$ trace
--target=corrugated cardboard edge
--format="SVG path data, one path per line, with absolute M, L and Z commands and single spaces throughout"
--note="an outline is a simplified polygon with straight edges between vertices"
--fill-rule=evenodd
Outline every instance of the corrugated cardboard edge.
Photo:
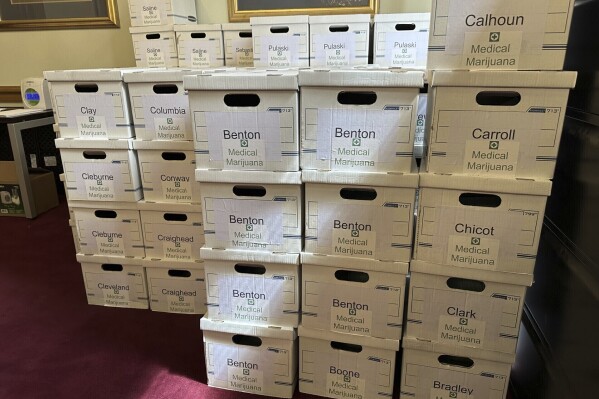
M 201 75 L 189 76 L 185 76 L 183 80 L 185 90 L 200 90 L 207 91 L 211 90 L 220 91 L 228 90 L 233 91 L 247 91 L 251 90 L 260 91 L 299 91 L 297 71 L 288 70 L 282 71 L 261 71 L 254 70 L 246 72 L 238 72 L 238 71 L 227 73 L 222 72 L 213 74 L 207 73 Z
M 88 209 L 111 210 L 138 210 L 138 202 L 108 201 L 99 201 L 77 200 L 69 200 L 68 204 L 71 209 L 74 210 L 81 208 L 82 209 Z
M 124 257 L 110 256 L 92 255 L 88 255 L 79 253 L 76 254 L 76 258 L 79 263 L 87 263 L 110 264 L 120 264 L 124 266 L 142 266 L 142 258 Z
M 302 252 L 301 255 L 301 263 L 304 265 L 322 266 L 335 268 L 352 269 L 363 271 L 367 271 L 391 273 L 407 275 L 409 268 L 409 264 L 405 262 L 393 261 L 385 261 L 369 259 L 363 259 L 352 257 L 348 257 L 332 255 L 324 255 Z
M 296 15 L 294 16 L 283 16 L 261 17 L 250 17 L 250 26 L 259 25 L 277 25 L 275 26 L 290 24 L 309 24 L 309 15 Z
M 122 77 L 124 73 L 132 72 L 142 70 L 139 68 L 108 68 L 106 69 L 92 69 L 70 70 L 44 71 L 44 78 L 50 82 L 59 81 L 77 82 L 80 81 L 122 81 Z
M 576 82 L 577 72 L 565 71 L 434 71 L 431 83 L 432 87 L 444 86 L 453 87 L 489 87 L 524 88 L 573 88 Z
M 281 172 L 259 171 L 233 171 L 211 170 L 196 169 L 195 173 L 197 181 L 207 183 L 226 183 L 249 184 L 278 184 L 301 185 L 301 172 Z
M 354 68 L 350 70 L 344 70 L 326 69 L 321 69 L 299 70 L 299 86 L 314 86 L 325 87 L 329 86 L 338 87 L 372 87 L 419 88 L 424 87 L 424 72 L 414 70 L 390 69 Z
M 54 140 L 56 148 L 65 149 L 103 150 L 133 150 L 133 143 L 134 139 L 111 139 L 107 140 L 101 139 L 75 139 L 59 138 Z
M 338 184 L 349 185 L 372 186 L 394 187 L 405 188 L 418 188 L 419 184 L 419 175 L 415 173 L 361 173 L 345 172 L 329 171 L 307 170 L 302 170 L 302 181 L 306 183 Z
M 465 191 L 515 194 L 533 195 L 542 196 L 549 196 L 551 192 L 552 182 L 548 180 L 547 181 L 520 179 L 510 179 L 479 177 L 462 175 L 448 175 L 429 173 L 420 173 L 420 188 L 432 188 L 447 189 Z
M 194 151 L 194 145 L 193 141 L 171 141 L 165 140 L 161 141 L 155 140 L 138 140 L 133 140 L 133 149 L 138 150 L 144 150 L 167 151 Z
M 152 26 L 130 27 L 129 28 L 130 35 L 131 34 L 150 33 L 159 32 L 163 32 L 172 31 L 174 34 L 174 25 L 154 25 Z
M 430 20 L 430 13 L 397 13 L 393 14 L 374 14 L 374 23 L 387 22 L 400 23 L 429 22 Z
M 137 209 L 141 211 L 149 211 L 169 213 L 187 213 L 185 214 L 193 213 L 202 214 L 202 209 L 201 205 L 197 204 L 187 203 L 165 203 L 146 201 L 141 201 L 137 202 Z
M 267 263 L 293 265 L 300 265 L 300 258 L 299 254 L 287 253 L 279 253 L 260 251 L 249 251 L 220 249 L 214 249 L 204 247 L 200 249 L 200 257 L 205 260 L 226 261 L 235 261 L 253 263 Z
M 143 266 L 147 268 L 170 269 L 184 270 L 188 269 L 195 270 L 204 270 L 204 264 L 203 260 L 187 261 L 171 261 L 160 259 L 143 258 L 140 263 Z
M 222 23 L 221 26 L 222 31 L 251 31 L 251 27 L 250 23 Z
M 531 286 L 534 279 L 534 275 L 526 274 L 511 273 L 496 271 L 472 269 L 446 265 L 435 264 L 423 261 L 412 260 L 410 267 L 411 273 L 416 273 L 436 275 L 447 277 L 454 277 L 494 282 L 498 283 L 522 286 Z
M 221 24 L 176 24 L 172 26 L 176 32 L 193 32 L 214 31 L 221 31 L 222 29 Z
M 297 336 L 295 329 L 290 327 L 265 327 L 217 321 L 210 320 L 206 315 L 200 319 L 200 328 L 205 331 L 217 332 L 231 334 L 239 334 L 267 338 L 290 340 L 294 340 Z
M 409 337 L 403 337 L 402 346 L 405 349 L 411 349 L 437 353 L 484 360 L 493 361 L 511 364 L 515 361 L 515 354 L 498 352 L 477 348 L 461 347 L 444 344 L 434 343 L 429 341 L 425 341 Z
M 147 70 L 131 72 L 127 72 L 123 74 L 123 80 L 127 83 L 149 83 L 172 82 L 183 83 L 183 76 L 190 75 L 195 75 L 202 74 L 203 70 L 191 69 L 181 69 L 173 68 L 175 69 L 161 70 Z
M 304 337 L 327 341 L 333 341 L 381 349 L 393 351 L 398 351 L 400 346 L 400 340 L 363 336 L 339 333 L 331 331 L 319 330 L 306 328 L 301 325 L 298 328 L 298 334 L 300 338 Z
M 332 25 L 338 24 L 361 23 L 370 23 L 371 19 L 370 14 L 347 14 L 343 15 L 315 15 L 309 16 L 309 24 L 311 25 L 315 24 Z

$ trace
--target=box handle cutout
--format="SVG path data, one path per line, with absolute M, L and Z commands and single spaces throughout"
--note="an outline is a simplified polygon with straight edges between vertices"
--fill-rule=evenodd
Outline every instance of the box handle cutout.
M 349 270 L 337 270 L 335 273 L 335 277 L 337 280 L 354 282 L 365 283 L 369 281 L 369 274 L 364 272 Z
M 347 25 L 333 25 L 329 27 L 329 31 L 332 32 L 348 32 L 349 30 L 349 26 Z
M 157 84 L 153 86 L 153 89 L 154 93 L 159 94 L 175 94 L 177 93 L 179 89 L 177 85 L 175 84 Z
M 497 195 L 492 194 L 474 193 L 462 193 L 459 198 L 459 202 L 463 205 L 468 206 L 485 207 L 496 208 L 501 205 L 501 198 Z
M 155 40 L 160 39 L 161 35 L 158 33 L 153 33 L 149 34 L 146 34 L 146 39 L 151 40 Z
M 342 188 L 340 191 L 341 198 L 350 200 L 371 201 L 377 198 L 377 194 L 376 190 L 372 189 L 362 188 Z
M 164 212 L 163 217 L 165 221 L 176 221 L 183 222 L 188 220 L 188 216 L 186 214 L 176 213 L 165 213 Z
M 197 23 L 195 22 L 197 22 L 197 18 L 194 16 L 190 16 L 192 15 L 188 16 L 187 15 L 187 19 L 191 22 Z
M 478 280 L 474 280 L 461 278 L 452 277 L 447 280 L 446 284 L 449 288 L 467 291 L 479 292 L 483 292 L 485 290 L 486 286 L 484 282 Z
M 206 33 L 200 32 L 195 32 L 191 33 L 191 38 L 198 39 L 202 39 L 206 38 Z
M 84 84 L 79 83 L 74 86 L 76 92 L 81 93 L 97 93 L 99 89 L 97 84 L 90 83 Z
M 257 197 L 264 197 L 266 194 L 266 189 L 261 186 L 251 186 L 237 185 L 233 187 L 233 192 L 236 196 Z
M 275 34 L 282 33 L 288 33 L 289 31 L 289 27 L 287 26 L 274 26 L 270 28 L 270 32 Z
M 236 272 L 243 274 L 265 275 L 266 270 L 265 266 L 261 265 L 256 265 L 246 264 L 238 263 L 240 264 L 235 264 L 234 268 Z
M 338 93 L 337 97 L 338 103 L 345 105 L 370 105 L 374 104 L 377 100 L 377 96 L 375 92 L 369 91 L 343 91 Z
M 162 152 L 162 158 L 167 161 L 182 161 L 186 159 L 186 157 L 185 153 L 181 152 Z
M 437 358 L 440 364 L 456 367 L 466 368 L 470 368 L 474 365 L 474 361 L 470 358 L 457 356 L 447 355 L 442 355 Z
M 187 270 L 171 269 L 169 270 L 168 271 L 168 275 L 171 277 L 183 278 L 187 278 L 191 277 L 191 272 Z
M 89 151 L 83 151 L 83 157 L 86 159 L 106 159 L 106 153 L 103 151 L 91 150 L 87 150 Z
M 356 353 L 360 353 L 362 350 L 362 346 L 360 345 L 344 343 L 336 341 L 331 341 L 330 345 L 333 349 L 351 352 Z
M 479 105 L 488 106 L 514 106 L 518 104 L 521 100 L 521 96 L 518 92 L 508 91 L 483 91 L 478 93 L 476 97 L 476 101 Z
M 117 216 L 117 212 L 112 210 L 96 210 L 94 213 L 94 214 L 97 218 L 110 219 L 115 219 Z
M 239 37 L 242 38 L 252 38 L 252 32 L 250 31 L 245 31 L 243 32 L 239 32 Z
M 259 347 L 262 345 L 262 340 L 258 337 L 237 334 L 232 337 L 233 344 L 248 346 Z
M 406 31 L 415 30 L 416 26 L 414 23 L 406 23 L 404 24 L 400 23 L 395 25 L 395 30 L 400 31 Z
M 101 266 L 102 270 L 106 271 L 115 272 L 119 272 L 123 271 L 123 266 L 119 264 L 102 264 Z
M 260 103 L 260 97 L 256 94 L 226 94 L 224 97 L 224 102 L 227 106 L 232 107 L 257 107 Z

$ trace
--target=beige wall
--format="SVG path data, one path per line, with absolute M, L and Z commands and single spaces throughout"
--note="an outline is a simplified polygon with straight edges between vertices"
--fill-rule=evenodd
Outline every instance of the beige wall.
M 134 66 L 133 49 L 128 31 L 129 19 L 127 0 L 117 0 L 120 20 L 120 29 L 60 30 L 9 32 L 0 32 L 0 86 L 17 86 L 23 77 L 40 76 L 43 70 Z M 228 21 L 226 0 L 196 0 L 200 23 L 219 23 Z M 380 0 L 380 13 L 407 12 L 423 12 L 430 11 L 430 1 L 422 0 Z

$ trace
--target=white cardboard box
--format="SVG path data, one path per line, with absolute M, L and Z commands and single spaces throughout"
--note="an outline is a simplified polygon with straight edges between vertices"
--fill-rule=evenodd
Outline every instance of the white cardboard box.
M 140 215 L 136 203 L 107 203 L 91 201 L 76 201 L 72 206 L 79 240 L 80 252 L 86 255 L 94 255 L 143 258 L 145 254 Z
M 297 72 L 289 71 L 265 71 L 261 72 L 238 72 L 190 76 L 184 77 L 184 86 L 189 92 L 189 98 L 195 135 L 196 162 L 199 169 L 293 171 L 299 171 L 298 96 L 298 87 Z
M 77 259 L 81 264 L 83 278 L 88 304 L 102 306 L 144 309 L 148 309 L 148 295 L 144 268 L 140 264 L 141 259 L 106 256 L 93 256 L 78 254 Z
M 574 0 L 532 0 L 526 1 L 512 0 L 438 0 L 433 3 L 431 13 L 431 28 L 428 61 L 428 69 L 434 70 L 443 69 L 472 69 L 562 70 L 567 45 Z
M 205 350 L 208 385 L 215 387 L 237 391 L 283 398 L 291 398 L 294 393 L 297 381 L 297 336 L 294 328 L 272 328 L 212 321 L 205 316 L 201 320 Z
M 300 172 L 261 172 L 239 171 L 206 171 L 197 169 L 196 178 L 201 184 L 201 195 L 205 229 L 206 247 L 218 249 L 235 249 L 257 251 L 299 253 L 302 249 L 303 215 L 303 193 Z
M 417 228 L 414 250 L 414 259 L 433 263 L 485 270 L 492 270 L 528 274 L 533 273 L 547 198 L 551 190 L 551 182 L 513 179 L 494 179 L 453 175 L 421 174 Z
M 526 288 L 532 284 L 533 279 L 532 275 L 468 269 L 457 267 L 440 265 L 418 261 L 412 261 L 410 268 L 411 275 L 407 313 L 406 337 L 461 347 L 479 348 L 515 354 Z
M 374 63 L 379 65 L 392 67 L 407 68 L 426 69 L 427 65 L 427 57 L 429 37 L 430 13 L 403 13 L 399 14 L 374 14 L 374 38 L 373 43 Z
M 132 38 L 133 45 L 136 64 L 139 67 L 148 67 L 171 68 L 178 67 L 178 57 L 175 33 L 173 25 L 164 25 L 162 26 L 134 27 L 129 28 Z
M 131 105 L 133 121 L 137 140 L 193 140 L 193 133 L 187 93 L 183 87 L 183 76 L 200 73 L 198 70 L 184 69 L 170 69 L 168 70 L 150 70 L 138 71 L 124 74 L 124 81 L 127 83 Z
M 200 203 L 200 185 L 195 180 L 195 169 L 196 163 L 193 148 L 193 143 L 188 141 L 136 141 L 132 144 L 137 151 L 144 196 L 144 201 L 168 203 Z
M 359 69 L 349 70 L 300 70 L 299 75 L 301 90 L 301 146 L 302 150 L 301 165 L 302 170 L 311 169 L 362 172 L 409 172 L 415 170 L 415 161 L 413 156 L 414 132 L 416 126 L 419 90 L 424 84 L 424 72 L 395 70 Z
M 140 202 L 139 206 L 146 253 L 146 257 L 150 259 L 161 259 L 167 261 L 192 261 L 200 259 L 199 252 L 204 243 L 204 235 L 201 206 L 192 204 L 172 204 Z
M 127 88 L 123 81 L 123 73 L 128 69 L 92 69 L 84 70 L 44 71 L 44 77 L 48 80 L 55 120 L 59 128 L 60 138 L 109 139 L 114 139 L 134 137 L 134 132 L 131 126 L 133 122 L 131 115 Z
M 167 262 L 163 260 L 154 260 L 144 259 L 142 263 L 145 269 L 150 300 L 150 307 L 152 311 L 185 314 L 206 314 L 206 292 L 204 263 L 200 261 L 187 261 Z
M 187 68 L 213 68 L 225 65 L 225 59 L 223 43 L 223 36 L 220 24 L 202 24 L 198 25 L 175 25 L 174 28 L 176 34 L 177 48 L 179 59 L 179 66 Z
M 307 328 L 356 335 L 399 340 L 402 334 L 403 314 L 406 280 L 408 269 L 408 263 L 378 261 L 330 256 L 324 256 L 302 253 L 302 325 Z
M 310 39 L 310 65 L 314 67 L 322 66 L 327 67 L 344 67 L 356 65 L 368 65 L 370 30 L 370 14 L 350 14 L 348 15 L 325 15 L 309 17 Z
M 309 17 L 306 15 L 296 15 L 294 16 L 286 16 L 254 17 L 250 18 L 250 24 L 252 28 L 253 44 L 254 66 L 259 67 L 277 68 L 298 67 L 309 67 Z
M 131 25 L 135 27 L 144 26 L 173 25 L 172 24 L 197 24 L 197 17 L 195 0 L 128 0 Z
M 574 87 L 577 72 L 458 71 L 440 71 L 433 74 L 430 97 L 432 113 L 427 157 L 423 170 L 434 173 L 461 174 L 508 178 L 552 179 L 554 172 L 570 88 Z
M 403 338 L 403 355 L 401 377 L 400 399 L 465 398 L 505 399 L 508 390 L 511 367 L 516 355 L 478 349 L 468 348 L 460 348 L 420 341 L 410 338 Z
M 250 23 L 224 23 L 222 27 L 224 41 L 225 57 L 225 63 L 227 66 L 242 67 L 254 67 L 253 54 L 253 50 L 252 29 Z
M 389 340 L 371 337 L 349 336 L 342 334 L 308 329 L 301 325 L 297 331 L 300 337 L 299 374 L 299 391 L 305 393 L 334 398 L 390 398 L 393 392 L 396 352 L 399 348 L 399 340 Z
M 305 251 L 310 253 L 393 261 L 409 262 L 411 258 L 413 233 L 415 198 L 419 178 L 417 174 L 382 174 L 372 173 L 352 174 L 340 172 L 323 172 L 304 170 L 301 177 L 305 183 L 306 200 L 305 219 Z
M 300 315 L 300 283 L 299 254 L 291 254 L 229 250 L 217 250 L 202 247 L 200 256 L 205 261 L 207 299 L 207 304 L 211 320 L 253 325 L 270 326 L 298 327 Z
M 132 149 L 132 140 L 96 140 L 92 142 L 81 139 L 55 139 L 55 146 L 60 149 L 65 177 L 66 191 L 68 200 L 114 201 L 135 202 L 142 198 L 142 189 L 136 153 Z
M 74 245 L 75 247 L 76 253 L 81 253 L 80 249 L 79 238 L 77 231 L 76 224 L 73 218 L 69 218 L 69 226 L 71 227 Z M 69 212 L 71 217 L 73 217 L 73 214 L 71 209 L 69 207 Z

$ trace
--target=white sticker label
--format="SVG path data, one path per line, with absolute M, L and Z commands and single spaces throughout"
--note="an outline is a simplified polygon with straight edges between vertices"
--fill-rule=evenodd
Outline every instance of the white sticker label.
M 163 231 L 157 235 L 157 239 L 161 241 L 163 250 L 164 259 L 181 261 L 192 260 L 194 259 L 194 255 L 192 249 L 194 242 L 197 242 L 198 236 L 200 233 L 200 228 L 196 226 L 183 226 L 179 225 L 168 230 L 176 234 L 170 234 Z
M 285 67 L 298 66 L 299 62 L 299 36 L 274 36 L 260 36 L 260 42 L 262 57 L 262 62 L 267 64 L 270 67 Z
M 176 295 L 167 295 L 168 311 L 173 313 L 192 314 L 196 313 L 195 301 L 195 297 L 183 295 L 178 296 Z
M 442 343 L 457 344 L 470 347 L 481 348 L 484 344 L 486 322 L 466 317 L 459 317 L 442 315 L 439 319 L 439 326 L 437 340 Z
M 262 371 L 239 367 L 228 367 L 228 374 L 229 388 L 246 392 L 250 392 L 259 394 L 262 393 L 264 384 Z
M 427 105 L 427 94 L 425 93 L 419 94 L 418 101 L 417 118 L 415 131 L 414 144 L 418 146 L 424 146 L 425 132 L 426 115 Z
M 400 142 L 409 142 L 411 133 L 409 130 L 413 106 L 400 106 L 398 110 L 380 111 L 376 110 L 318 109 L 317 153 L 318 159 L 331 161 L 331 169 L 335 170 L 374 171 L 379 167 L 379 163 L 387 163 L 392 162 L 395 156 L 396 144 Z
M 477 235 L 467 236 L 450 235 L 448 239 L 448 248 L 446 262 L 449 265 L 468 267 L 474 265 L 482 269 L 494 270 L 498 262 L 500 240 Z
M 146 48 L 146 62 L 148 67 L 166 67 L 166 61 L 167 57 L 165 54 L 166 52 L 163 47 L 162 43 L 158 43 L 155 41 L 151 41 L 152 47 Z
M 269 365 L 264 362 L 260 362 L 260 353 L 266 350 L 259 348 L 255 349 L 238 345 L 215 344 L 214 343 L 211 351 L 214 368 L 214 379 L 221 381 L 227 381 L 227 388 L 232 390 L 264 394 L 264 383 L 263 370 Z
M 453 386 L 450 386 L 446 389 L 437 389 L 435 388 L 431 389 L 430 399 L 471 399 L 468 388 L 453 388 Z M 467 392 L 456 391 L 456 389 L 465 389 Z M 460 386 L 456 385 L 456 387 L 462 387 Z
M 349 32 L 345 33 L 323 34 L 313 35 L 313 44 L 315 49 L 314 54 L 315 59 L 318 65 L 333 67 L 346 66 L 351 65 L 355 63 L 355 46 L 356 34 Z
M 366 380 L 361 378 L 347 375 L 342 375 L 332 374 L 328 373 L 326 382 L 325 395 L 332 398 L 342 399 L 353 398 L 365 398 L 365 392 Z
M 332 306 L 330 311 L 331 317 L 330 326 L 330 330 L 343 333 L 371 336 L 372 334 L 372 311 L 368 310 L 353 308 L 341 308 L 336 306 Z
M 509 178 L 515 178 L 519 156 L 519 142 L 492 140 L 488 141 L 474 140 L 466 140 L 463 168 L 465 172 L 475 175 L 486 175 L 499 176 Z
M 144 113 L 145 130 L 155 133 L 155 138 L 159 140 L 192 140 L 191 120 L 187 96 L 179 94 L 162 94 L 158 95 L 147 95 L 142 97 Z
M 281 158 L 281 136 L 280 125 L 281 121 L 280 112 L 267 111 L 263 112 L 209 112 L 205 113 L 210 159 L 216 161 L 224 161 L 224 169 L 243 170 L 263 170 L 267 168 L 266 162 L 279 162 Z
M 150 1 L 146 0 L 139 4 L 138 7 L 140 13 L 143 27 L 144 26 L 164 25 L 162 21 L 164 12 L 164 3 L 162 2 Z
M 130 307 L 130 300 L 129 285 L 124 286 L 124 285 L 119 284 L 115 281 L 114 283 L 104 283 L 102 290 L 105 306 L 122 307 Z
M 202 68 L 211 67 L 211 58 L 216 58 L 217 48 L 216 46 L 217 42 L 216 40 L 202 40 L 190 39 L 186 41 L 188 45 L 187 54 L 188 58 L 191 62 L 191 66 L 195 68 Z
M 195 181 L 195 171 L 192 165 L 187 163 L 182 165 L 177 164 L 177 162 L 170 162 L 167 169 L 163 163 L 152 163 L 150 167 L 150 177 L 153 187 L 160 185 L 161 191 L 161 200 L 168 202 L 176 202 L 187 203 L 192 202 L 192 185 Z
M 232 40 L 232 48 L 234 63 L 234 65 L 242 67 L 253 67 L 253 47 L 252 38 L 250 37 L 248 38 L 243 38 Z
M 465 32 L 464 54 L 462 60 L 462 66 L 474 69 L 500 68 L 503 69 L 517 69 L 518 67 L 522 44 L 522 32 L 498 31 L 486 32 Z
M 72 94 L 64 96 L 64 103 L 67 113 L 67 121 L 70 126 L 76 126 L 80 137 L 94 139 L 103 139 L 107 138 L 108 130 L 113 129 L 116 127 L 113 99 L 112 95 L 84 94 Z
M 270 246 L 281 245 L 283 236 L 283 203 L 275 201 L 245 200 L 228 199 L 212 199 L 215 224 L 215 234 L 218 241 L 230 241 L 232 247 L 241 248 L 266 249 Z
M 102 231 L 97 233 L 100 234 L 95 237 L 97 252 L 99 255 L 116 256 L 125 256 L 125 245 L 122 233 L 119 233 Z M 102 223 L 100 226 L 96 229 L 102 229 Z M 112 225 L 109 227 L 113 227 Z
M 387 64 L 396 67 L 425 67 L 427 63 L 428 39 L 429 35 L 428 31 L 392 31 L 385 34 L 385 50 Z
M 105 201 L 114 201 L 117 194 L 116 188 L 122 189 L 120 176 L 121 172 L 121 165 L 117 164 L 106 164 L 108 163 L 97 164 L 93 163 L 87 164 L 78 163 L 73 165 L 73 172 L 79 189 L 85 190 L 88 200 Z

